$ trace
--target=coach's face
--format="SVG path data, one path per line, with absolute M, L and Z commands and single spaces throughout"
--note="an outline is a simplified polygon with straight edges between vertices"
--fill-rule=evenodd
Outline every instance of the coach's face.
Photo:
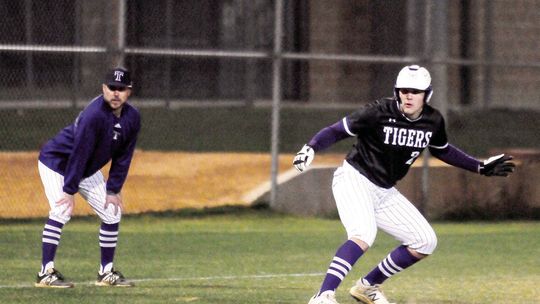
M 399 96 L 401 101 L 400 108 L 403 114 L 410 119 L 415 119 L 419 117 L 422 111 L 424 103 L 425 91 L 413 89 L 401 88 L 399 91 Z
M 103 83 L 102 87 L 104 99 L 109 105 L 115 115 L 120 116 L 121 110 L 123 106 L 128 99 L 131 94 L 131 89 L 127 87 L 107 85 Z

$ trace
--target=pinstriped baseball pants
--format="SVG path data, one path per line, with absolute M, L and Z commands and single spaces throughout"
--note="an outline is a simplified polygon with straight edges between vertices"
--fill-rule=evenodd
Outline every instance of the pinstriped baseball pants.
M 113 224 L 120 222 L 121 216 L 121 210 L 119 210 L 117 215 L 114 215 L 114 206 L 110 205 L 104 210 L 106 195 L 106 183 L 101 171 L 98 171 L 91 176 L 82 179 L 79 185 L 79 193 L 88 203 L 104 223 Z M 57 206 L 56 202 L 60 200 L 63 196 L 64 176 L 52 170 L 38 160 L 38 167 L 40 176 L 44 187 L 45 193 L 50 205 L 49 218 L 64 224 L 70 220 L 71 216 L 64 212 L 67 206 Z
M 340 218 L 347 232 L 349 238 L 355 237 L 365 242 L 371 247 L 375 240 L 378 228 L 393 236 L 404 245 L 423 254 L 430 254 L 434 251 L 437 244 L 437 238 L 433 229 L 424 217 L 411 202 L 407 199 L 394 187 L 387 189 L 375 185 L 344 160 L 344 164 L 335 171 L 332 186 L 333 193 Z

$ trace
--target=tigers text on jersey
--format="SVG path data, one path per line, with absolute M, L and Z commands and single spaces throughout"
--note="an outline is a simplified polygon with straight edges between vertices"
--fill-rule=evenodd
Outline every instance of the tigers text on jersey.
M 62 130 L 53 138 L 46 143 L 40 151 L 39 160 L 49 168 L 63 175 L 65 177 L 63 191 L 69 194 L 77 193 L 81 179 L 91 176 L 112 160 L 107 183 L 107 190 L 116 193 L 120 192 L 128 172 L 140 127 L 140 115 L 137 109 L 126 103 L 123 106 L 120 117 L 116 117 L 101 94 L 93 100 L 79 115 L 73 123 Z
M 415 120 L 411 120 L 404 116 L 400 110 L 398 100 L 386 98 L 368 104 L 357 111 L 347 116 L 343 120 L 345 130 L 352 136 L 357 136 L 357 142 L 348 154 L 346 160 L 361 173 L 378 186 L 389 188 L 395 185 L 397 181 L 404 177 L 413 163 L 427 146 L 437 147 L 441 148 L 447 145 L 447 138 L 444 119 L 440 112 L 428 105 L 424 106 L 421 116 Z

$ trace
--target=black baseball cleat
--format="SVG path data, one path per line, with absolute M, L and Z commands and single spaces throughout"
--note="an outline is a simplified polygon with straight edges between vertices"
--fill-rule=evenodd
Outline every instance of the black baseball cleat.
M 50 268 L 43 274 L 38 273 L 36 282 L 34 287 L 51 288 L 73 288 L 74 284 L 70 282 L 66 282 L 64 276 L 60 272 L 53 268 Z
M 133 287 L 134 283 L 126 279 L 125 278 L 121 272 L 113 269 L 111 271 L 100 274 L 98 272 L 97 280 L 95 283 L 96 286 L 103 286 L 124 287 Z

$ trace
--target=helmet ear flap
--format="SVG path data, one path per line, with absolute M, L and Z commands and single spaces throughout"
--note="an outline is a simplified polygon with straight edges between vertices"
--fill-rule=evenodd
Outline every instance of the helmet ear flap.
M 430 100 L 433 94 L 433 89 L 431 85 L 425 90 L 425 94 L 424 101 L 426 104 L 429 103 Z

